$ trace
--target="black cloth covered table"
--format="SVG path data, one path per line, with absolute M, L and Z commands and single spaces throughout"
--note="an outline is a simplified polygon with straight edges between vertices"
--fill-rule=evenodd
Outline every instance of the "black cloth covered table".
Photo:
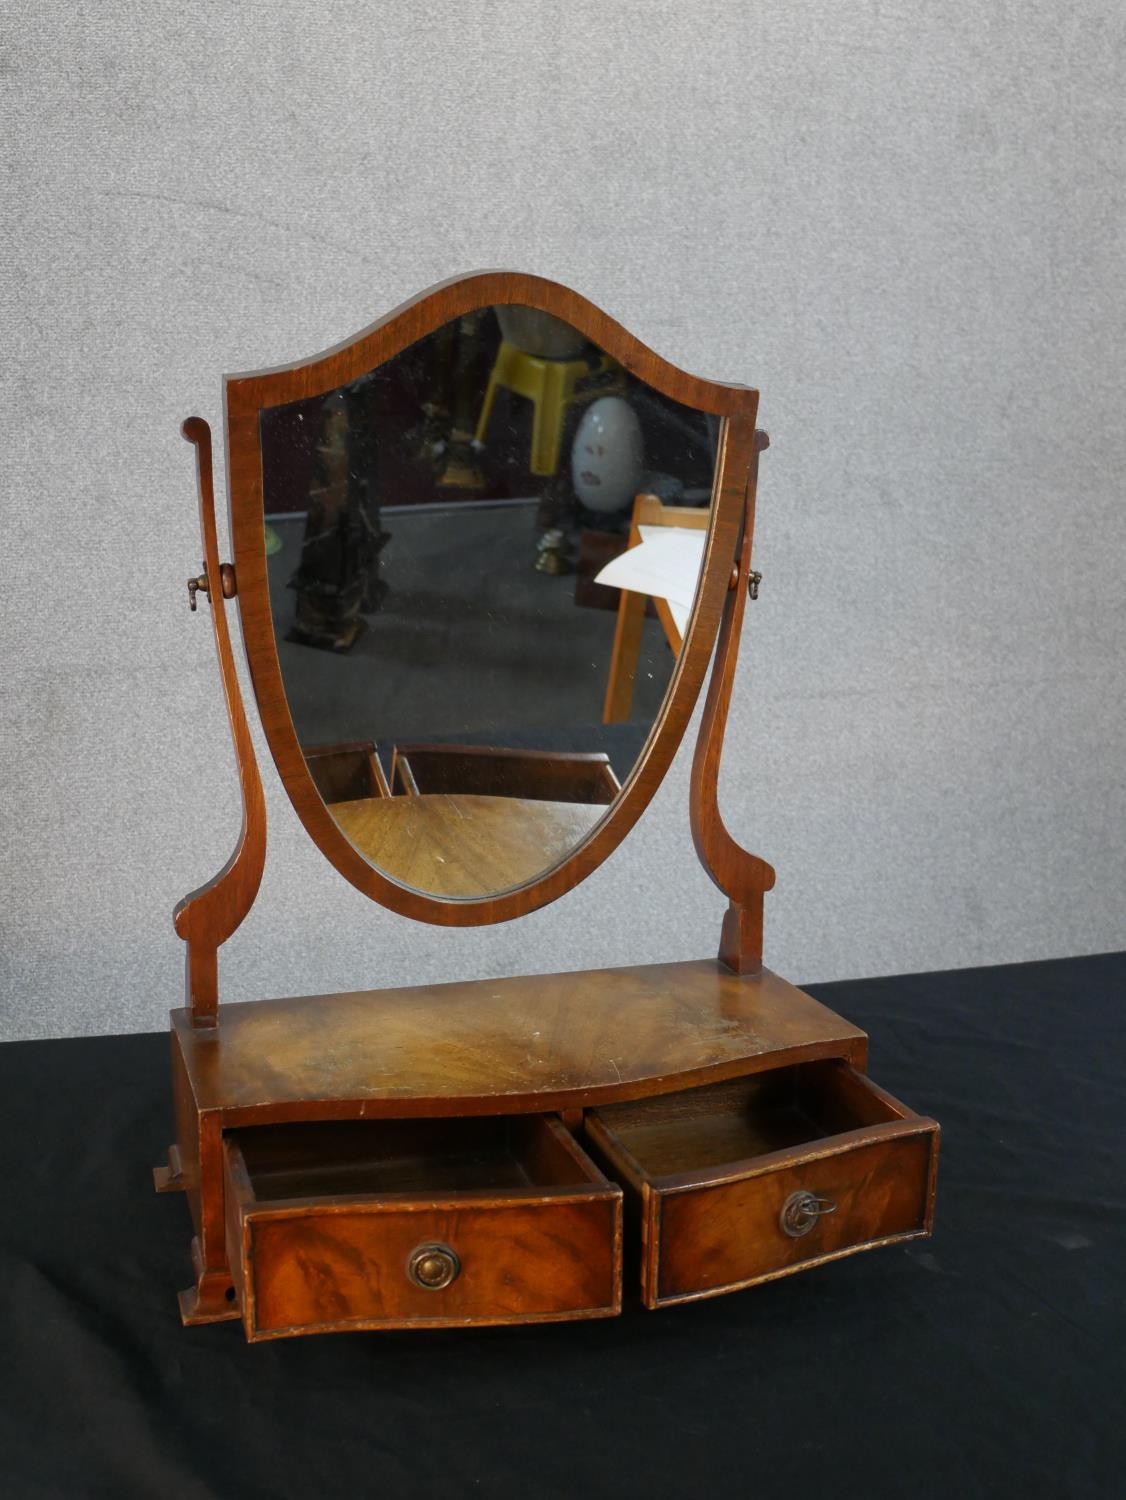
M 0 1494 L 9 1497 L 425 1497 L 756 1497 L 1081 1497 L 1126 1495 L 1124 1087 L 1126 955 L 810 987 L 820 998 L 872 1033 L 872 1076 L 944 1127 L 934 1240 L 871 1252 L 731 1296 L 649 1314 L 631 1306 L 620 1319 L 533 1328 L 328 1336 L 248 1346 L 237 1323 L 182 1329 L 173 1293 L 188 1282 L 188 1211 L 180 1195 L 155 1196 L 149 1174 L 170 1139 L 167 1040 L 151 1035 L 5 1045 L 0 1050 L 4 1110 L 0 1287 L 4 1384 L 0 1415 Z

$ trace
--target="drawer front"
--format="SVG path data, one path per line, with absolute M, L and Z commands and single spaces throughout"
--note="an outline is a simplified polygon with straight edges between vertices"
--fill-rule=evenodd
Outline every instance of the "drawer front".
M 661 1190 L 646 1186 L 644 1292 L 649 1306 L 732 1290 L 861 1249 L 929 1232 L 938 1127 L 927 1121 L 911 1134 L 892 1128 L 886 1138 L 849 1145 L 768 1166 L 763 1162 L 745 1175 L 714 1183 Z
M 228 1249 L 242 1262 L 237 1281 L 249 1338 L 348 1328 L 502 1323 L 614 1314 L 620 1310 L 621 1198 L 609 1192 L 596 1198 L 528 1202 L 420 1204 L 377 1202 L 319 1207 L 250 1210 L 236 1229 L 241 1243 Z

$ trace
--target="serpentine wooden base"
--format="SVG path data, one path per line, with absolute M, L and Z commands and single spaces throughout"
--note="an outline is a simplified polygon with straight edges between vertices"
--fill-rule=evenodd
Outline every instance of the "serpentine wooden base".
M 172 1060 L 177 1139 L 156 1186 L 184 1189 L 193 1216 L 195 1286 L 180 1298 L 186 1324 L 242 1316 L 250 1339 L 345 1329 L 555 1320 L 613 1314 L 620 1309 L 622 1226 L 634 1237 L 640 1212 L 648 1248 L 642 1295 L 648 1304 L 706 1294 L 929 1229 L 936 1128 L 867 1083 L 865 1034 L 768 970 L 740 975 L 711 960 L 226 1005 L 215 1027 L 192 1027 L 188 1010 L 173 1011 Z M 668 1228 L 657 1261 L 656 1220 L 681 1189 L 724 1189 L 720 1231 L 735 1245 L 754 1227 L 755 1252 L 723 1254 L 695 1217 L 678 1244 Z M 842 1211 L 829 1232 L 817 1223 L 820 1175 L 830 1181 Z M 779 1240 L 777 1197 L 784 1186 L 791 1225 Z M 626 1121 L 614 1111 L 632 1100 L 650 1114 Z M 712 1203 L 706 1190 L 684 1203 Z M 759 1074 L 770 1087 L 749 1088 Z

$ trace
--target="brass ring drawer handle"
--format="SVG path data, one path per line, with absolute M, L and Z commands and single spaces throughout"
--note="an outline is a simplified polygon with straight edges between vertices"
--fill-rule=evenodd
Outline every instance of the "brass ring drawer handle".
M 837 1204 L 830 1199 L 822 1198 L 807 1190 L 797 1190 L 785 1200 L 780 1213 L 780 1225 L 785 1234 L 794 1238 L 801 1237 L 810 1231 L 822 1216 L 836 1211 Z
M 451 1248 L 443 1244 L 431 1243 L 418 1246 L 409 1256 L 407 1268 L 409 1277 L 418 1287 L 429 1290 L 440 1290 L 450 1285 L 458 1275 L 461 1268 L 459 1258 Z

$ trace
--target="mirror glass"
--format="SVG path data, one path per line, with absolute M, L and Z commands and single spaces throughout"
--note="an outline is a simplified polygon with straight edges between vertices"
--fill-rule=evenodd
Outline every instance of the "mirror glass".
M 403 885 L 444 898 L 480 898 L 535 879 L 568 855 L 610 811 L 662 709 L 697 588 L 711 503 L 718 421 L 648 387 L 568 324 L 529 306 L 480 309 L 451 322 L 352 383 L 321 396 L 263 410 L 260 417 L 270 594 L 280 665 L 291 714 L 312 779 L 339 828 L 368 861 Z

